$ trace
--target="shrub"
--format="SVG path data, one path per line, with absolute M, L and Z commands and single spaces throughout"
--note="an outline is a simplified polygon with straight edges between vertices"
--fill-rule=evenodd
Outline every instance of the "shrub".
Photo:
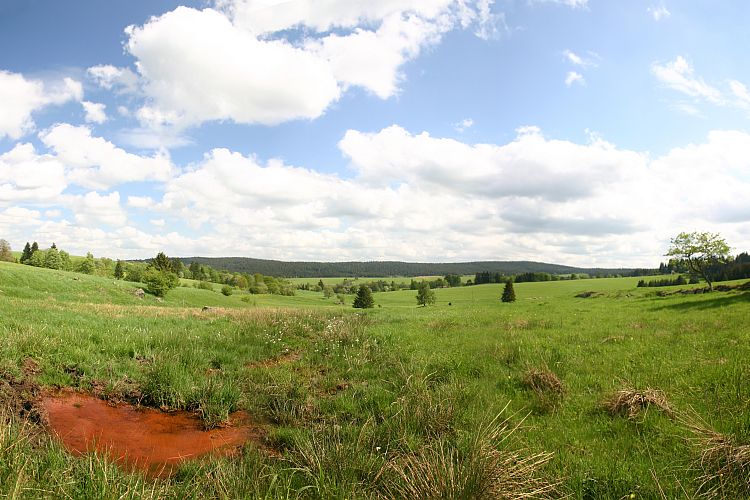
M 159 270 L 153 267 L 149 267 L 143 274 L 142 280 L 146 284 L 148 292 L 158 297 L 164 297 L 169 290 L 176 288 L 179 284 L 179 279 L 176 274 L 170 272 Z
M 225 285 L 221 287 L 221 292 L 224 296 L 228 296 L 232 295 L 232 289 L 229 285 Z

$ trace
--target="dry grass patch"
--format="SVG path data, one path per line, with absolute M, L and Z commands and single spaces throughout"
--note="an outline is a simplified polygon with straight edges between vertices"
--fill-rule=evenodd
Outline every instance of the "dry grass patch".
M 549 480 L 542 475 L 541 468 L 552 459 L 552 453 L 539 453 L 526 455 L 523 451 L 510 450 L 507 442 L 520 425 L 512 425 L 508 418 L 501 419 L 501 414 L 478 430 L 464 448 L 445 440 L 436 440 L 414 453 L 401 455 L 388 462 L 381 473 L 383 482 L 381 490 L 385 498 L 439 498 L 448 499 L 481 498 L 516 499 L 550 498 L 556 495 L 557 482 Z
M 552 396 L 560 398 L 565 394 L 565 386 L 558 376 L 546 366 L 540 368 L 528 368 L 524 374 L 523 385 L 532 390 L 540 397 L 548 397 Z
M 675 412 L 669 403 L 663 391 L 657 389 L 647 388 L 643 390 L 638 390 L 630 388 L 626 388 L 615 392 L 604 401 L 603 405 L 611 415 L 625 416 L 629 419 L 634 419 L 639 416 L 642 412 L 653 406 L 664 412 L 671 418 L 675 417 Z
M 680 418 L 681 423 L 692 433 L 692 442 L 698 448 L 700 456 L 696 463 L 696 469 L 700 470 L 698 491 L 702 497 L 714 498 L 750 498 L 750 445 L 738 443 L 734 437 L 720 433 L 712 429 L 697 415 L 692 413 Z

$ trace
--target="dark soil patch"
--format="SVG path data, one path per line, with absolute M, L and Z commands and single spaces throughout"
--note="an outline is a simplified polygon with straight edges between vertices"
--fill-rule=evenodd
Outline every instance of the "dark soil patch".
M 18 415 L 33 422 L 40 422 L 41 418 L 38 403 L 41 389 L 34 377 L 41 371 L 38 364 L 34 360 L 27 358 L 23 363 L 21 369 L 23 375 L 19 378 L 8 372 L 0 372 L 0 407 L 8 410 L 13 414 Z
M 124 404 L 111 404 L 91 395 L 69 391 L 60 391 L 42 395 L 41 402 L 48 428 L 72 454 L 82 454 L 96 450 L 129 469 L 142 471 L 151 477 L 165 477 L 171 475 L 179 464 L 184 461 L 210 455 L 219 456 L 232 456 L 237 454 L 246 442 L 253 441 L 262 445 L 266 433 L 263 428 L 255 424 L 247 413 L 241 412 L 232 414 L 226 427 L 205 431 L 201 420 L 192 413 L 179 411 L 166 413 L 155 409 Z

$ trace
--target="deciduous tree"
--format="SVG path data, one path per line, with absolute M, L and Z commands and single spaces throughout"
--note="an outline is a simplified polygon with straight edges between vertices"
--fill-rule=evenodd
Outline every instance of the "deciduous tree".
M 670 240 L 671 245 L 666 255 L 678 258 L 685 262 L 690 272 L 703 278 L 706 282 L 710 291 L 713 290 L 712 278 L 708 272 L 709 266 L 726 261 L 731 249 L 719 233 L 699 232 L 682 232 Z

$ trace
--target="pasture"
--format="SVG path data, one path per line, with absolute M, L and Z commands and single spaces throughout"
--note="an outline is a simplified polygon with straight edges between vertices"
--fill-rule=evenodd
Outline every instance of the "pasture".
M 0 404 L 0 495 L 15 498 L 59 497 L 262 498 L 470 498 L 474 497 L 671 498 L 709 494 L 731 498 L 748 495 L 747 464 L 735 461 L 733 453 L 750 443 L 750 291 L 658 295 L 655 289 L 636 288 L 637 277 L 515 284 L 516 303 L 501 303 L 502 284 L 438 289 L 436 305 L 417 308 L 414 290 L 376 293 L 376 308 L 359 312 L 314 292 L 301 291 L 294 297 L 236 294 L 226 297 L 215 291 L 178 287 L 162 301 L 148 295 L 141 299 L 132 294 L 138 284 L 0 262 Z M 235 410 L 247 411 L 263 430 L 260 438 L 248 442 L 237 456 L 188 461 L 172 476 L 154 479 L 118 466 L 103 455 L 72 456 L 45 431 L 45 417 L 36 404 L 39 396 L 66 387 L 110 401 L 195 413 L 207 429 L 221 427 Z

